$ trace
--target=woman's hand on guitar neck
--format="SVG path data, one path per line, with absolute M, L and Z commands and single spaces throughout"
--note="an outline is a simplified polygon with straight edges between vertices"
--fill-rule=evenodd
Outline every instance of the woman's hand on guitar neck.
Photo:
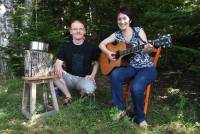
M 145 45 L 144 46 L 144 52 L 148 52 L 147 53 L 153 50 L 153 48 L 154 48 L 152 44 L 148 43 Z

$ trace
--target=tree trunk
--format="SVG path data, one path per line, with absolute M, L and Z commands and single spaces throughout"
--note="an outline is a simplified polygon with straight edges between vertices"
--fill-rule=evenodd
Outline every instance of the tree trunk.
M 31 22 L 30 20 L 32 16 L 32 7 L 33 5 L 32 0 L 25 0 L 24 4 L 25 8 L 25 17 L 23 18 L 26 18 L 22 21 L 24 21 L 23 24 L 25 27 L 29 27 Z
M 0 0 L 0 47 L 5 47 L 9 45 L 9 41 L 8 39 L 11 34 L 14 33 L 13 24 L 11 20 L 12 20 L 11 14 L 14 9 L 13 6 L 13 0 Z M 6 59 L 9 57 L 2 52 L 4 51 L 1 51 L 0 58 L 0 73 L 5 73 L 7 70 L 7 63 L 5 59 Z

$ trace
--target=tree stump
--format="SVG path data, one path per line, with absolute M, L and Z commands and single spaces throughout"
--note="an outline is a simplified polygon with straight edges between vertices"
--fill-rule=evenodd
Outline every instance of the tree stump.
M 25 69 L 24 71 L 25 77 L 33 77 L 46 76 L 50 76 L 54 75 L 53 70 L 53 55 L 46 52 L 30 50 L 26 50 L 25 53 Z

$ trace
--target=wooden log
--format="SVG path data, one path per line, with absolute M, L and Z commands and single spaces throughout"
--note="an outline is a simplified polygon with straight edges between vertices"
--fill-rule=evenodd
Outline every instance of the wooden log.
M 45 52 L 30 50 L 26 50 L 25 53 L 25 58 L 24 67 L 25 65 L 24 75 L 27 77 L 34 77 L 38 76 L 36 77 L 43 76 L 49 76 L 54 75 L 53 66 L 53 55 Z

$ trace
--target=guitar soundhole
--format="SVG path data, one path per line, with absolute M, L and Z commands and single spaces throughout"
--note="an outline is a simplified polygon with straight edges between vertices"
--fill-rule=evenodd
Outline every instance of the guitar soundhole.
M 115 57 L 117 60 L 120 56 L 120 54 L 118 50 L 115 55 Z

